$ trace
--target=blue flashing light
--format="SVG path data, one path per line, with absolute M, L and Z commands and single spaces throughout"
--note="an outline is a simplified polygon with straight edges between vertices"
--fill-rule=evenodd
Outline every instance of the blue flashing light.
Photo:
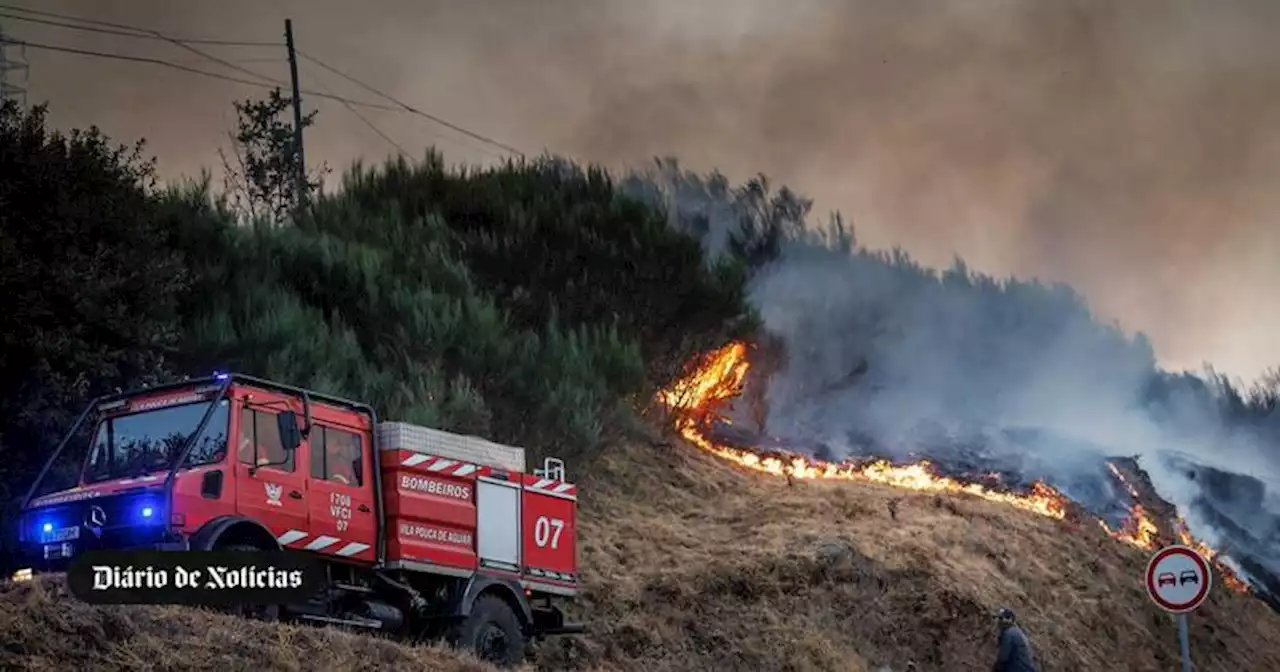
M 135 512 L 135 517 L 136 524 L 149 525 L 156 522 L 158 508 L 154 502 L 148 501 L 138 503 Z
M 51 533 L 54 528 L 54 524 L 47 522 L 42 525 L 42 531 L 45 533 Z
M 216 371 L 213 374 L 214 379 L 219 381 L 223 381 L 229 379 L 229 374 Z

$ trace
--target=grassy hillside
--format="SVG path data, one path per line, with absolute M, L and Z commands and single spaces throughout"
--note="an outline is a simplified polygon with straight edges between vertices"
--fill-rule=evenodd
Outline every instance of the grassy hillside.
M 684 445 L 654 442 L 610 449 L 582 480 L 582 562 L 586 592 L 580 611 L 593 630 L 586 636 L 551 641 L 535 651 L 534 667 L 545 670 L 786 670 L 877 671 L 986 669 L 994 654 L 993 610 L 1008 605 L 1019 613 L 1044 670 L 1169 670 L 1178 666 L 1175 623 L 1149 601 L 1139 582 L 1148 554 L 1107 537 L 1094 525 L 1075 526 L 974 498 L 910 493 L 876 484 L 795 482 L 738 471 Z M 56 586 L 21 586 L 0 589 L 0 669 L 63 669 L 74 666 L 164 670 L 206 669 L 335 670 L 483 670 L 450 652 L 320 628 L 257 624 L 181 607 L 93 607 L 69 600 Z M 1280 618 L 1260 601 L 1219 588 L 1191 619 L 1192 648 L 1198 671 L 1280 670 Z
M 1095 524 L 1072 525 L 971 497 L 919 494 L 874 484 L 795 481 L 741 472 L 682 445 L 635 445 L 611 453 L 595 467 L 583 486 L 583 561 L 587 592 L 586 619 L 598 629 L 576 646 L 541 660 L 548 670 L 579 666 L 626 670 L 872 670 L 881 669 L 960 670 L 989 668 L 996 639 L 990 614 L 1003 605 L 1015 609 L 1031 637 L 1044 670 L 1169 670 L 1178 666 L 1175 622 L 1148 600 L 1140 580 L 1149 554 L 1109 538 Z M 1259 600 L 1218 588 L 1191 618 L 1192 649 L 1198 670 L 1280 670 L 1280 617 Z
M 84 400 L 113 388 L 231 369 L 370 401 L 389 417 L 485 435 L 569 458 L 570 473 L 583 487 L 583 565 L 592 635 L 538 652 L 544 669 L 858 669 L 915 662 L 921 669 L 963 669 L 987 664 L 993 637 L 987 613 L 1001 603 L 1020 611 L 1049 669 L 1166 669 L 1174 663 L 1173 625 L 1146 601 L 1135 578 L 1144 558 L 1093 529 L 1073 530 L 993 504 L 922 497 L 866 486 L 779 483 L 735 471 L 683 448 L 636 444 L 646 425 L 635 410 L 689 358 L 731 338 L 760 336 L 761 320 L 748 301 L 749 287 L 786 250 L 801 249 L 888 276 L 928 292 L 975 297 L 994 315 L 1078 316 L 1083 304 L 1053 287 L 923 270 L 904 255 L 854 251 L 852 235 L 838 223 L 821 234 L 803 226 L 809 204 L 758 180 L 738 189 L 680 174 L 676 198 L 659 176 L 638 176 L 619 186 L 604 172 L 548 159 L 480 171 L 448 169 L 439 157 L 351 169 L 340 190 L 320 197 L 296 222 L 241 221 L 203 185 L 158 189 L 147 162 L 95 132 L 59 134 L 45 130 L 42 114 L 6 107 L 0 114 L 0 288 L 13 307 L 0 313 L 0 494 L 10 506 Z M 339 670 L 350 660 L 429 668 L 442 654 L 329 632 L 237 623 L 182 609 L 90 609 L 21 588 L 5 593 L 4 653 L 34 667 L 115 665 L 143 659 L 164 670 L 184 662 L 160 650 L 176 641 L 213 654 L 211 641 L 236 649 L 221 662 L 235 670 L 266 660 L 281 670 L 310 665 Z M 1279 624 L 1260 602 L 1218 592 L 1193 621 L 1200 669 L 1280 669 Z M 1151 375 L 1151 398 L 1189 395 L 1209 413 L 1239 416 L 1265 432 L 1276 425 L 1274 393 L 1242 394 L 1225 381 L 1164 377 L 1141 342 L 1125 341 L 1113 349 Z M 1090 341 L 1117 344 L 1113 329 L 1086 320 Z M 888 518 L 889 500 L 901 497 L 897 521 Z M 877 325 L 874 303 L 864 323 Z
M 336 629 L 272 625 L 189 608 L 128 606 L 108 608 L 92 607 L 71 599 L 61 581 L 49 580 L 34 583 L 0 584 L 0 669 L 37 672 L 72 669 L 185 670 L 204 670 L 221 672 L 282 671 L 429 670 L 443 672 L 485 672 L 496 669 L 469 659 L 453 651 L 427 647 L 409 647 L 378 638 L 343 632 Z

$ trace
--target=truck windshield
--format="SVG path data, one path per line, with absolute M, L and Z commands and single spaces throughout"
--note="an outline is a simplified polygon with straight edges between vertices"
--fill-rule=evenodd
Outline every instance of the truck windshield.
M 211 402 L 182 405 L 105 418 L 99 422 L 85 471 L 85 482 L 92 483 L 147 474 L 171 466 L 178 453 L 198 427 Z M 220 400 L 203 433 L 189 455 L 186 467 L 216 461 L 226 450 L 228 419 L 228 401 Z

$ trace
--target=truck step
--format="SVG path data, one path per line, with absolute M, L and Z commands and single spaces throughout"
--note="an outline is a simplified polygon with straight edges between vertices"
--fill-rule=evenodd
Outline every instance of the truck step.
M 345 592 L 365 594 L 372 594 L 375 592 L 371 587 L 339 583 L 332 584 L 332 588 Z
M 382 629 L 382 622 L 375 619 L 359 618 L 341 618 L 302 613 L 296 615 L 303 620 L 319 622 L 334 625 L 343 625 L 354 626 L 373 629 Z
M 582 634 L 588 631 L 585 624 L 577 623 L 564 623 L 560 625 L 548 628 L 540 629 L 538 632 L 539 635 L 547 636 L 573 634 Z

